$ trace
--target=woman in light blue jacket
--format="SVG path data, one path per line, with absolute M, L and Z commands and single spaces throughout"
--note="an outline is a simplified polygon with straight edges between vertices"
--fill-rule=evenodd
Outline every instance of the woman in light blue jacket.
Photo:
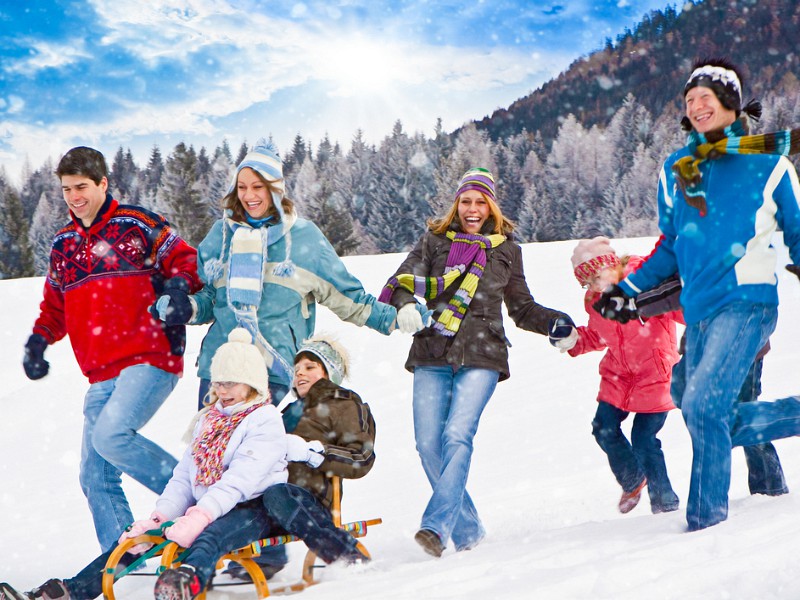
M 316 302 L 324 305 L 343 320 L 388 334 L 396 327 L 396 309 L 367 293 L 360 281 L 349 272 L 325 236 L 311 221 L 298 217 L 291 200 L 285 197 L 282 163 L 274 146 L 261 140 L 238 166 L 231 188 L 223 200 L 225 215 L 216 222 L 198 249 L 198 271 L 206 286 L 192 297 L 179 290 L 166 290 L 159 302 L 159 313 L 167 323 L 212 324 L 202 344 L 198 364 L 201 403 L 207 394 L 210 359 L 234 327 L 241 326 L 249 330 L 264 354 L 270 373 L 270 392 L 276 405 L 290 389 L 293 373 L 292 362 L 301 342 L 314 334 Z

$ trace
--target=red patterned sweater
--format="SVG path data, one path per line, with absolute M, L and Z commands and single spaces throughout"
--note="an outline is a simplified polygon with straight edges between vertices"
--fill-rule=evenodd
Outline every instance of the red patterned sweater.
M 51 345 L 69 334 L 73 350 L 80 367 L 91 383 L 107 380 L 117 376 L 123 368 L 137 364 L 149 364 L 175 374 L 182 374 L 185 342 L 185 326 L 169 326 L 153 319 L 148 310 L 158 297 L 166 280 L 176 276 L 185 278 L 192 293 L 203 287 L 197 275 L 196 251 L 174 232 L 164 218 L 143 208 L 123 205 L 108 196 L 88 231 L 71 213 L 72 222 L 56 233 L 51 249 L 49 270 L 44 289 L 44 298 L 33 331 L 44 336 Z

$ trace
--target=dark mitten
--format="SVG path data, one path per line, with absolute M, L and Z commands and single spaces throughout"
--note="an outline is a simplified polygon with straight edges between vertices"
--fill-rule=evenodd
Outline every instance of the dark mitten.
M 605 318 L 619 322 L 624 324 L 638 317 L 636 306 L 634 298 L 625 293 L 619 286 L 615 284 L 602 293 L 599 299 L 593 304 L 593 308 Z
M 37 380 L 42 378 L 48 374 L 49 370 L 49 362 L 44 359 L 44 352 L 48 344 L 47 340 L 42 335 L 34 333 L 29 338 L 25 346 L 25 355 L 23 361 L 23 366 L 27 377 L 32 380 Z
M 194 309 L 188 293 L 189 291 L 189 286 L 185 279 L 181 277 L 174 277 L 166 282 L 162 294 L 158 299 L 156 303 L 150 307 L 149 311 L 154 319 L 163 321 L 168 325 L 185 325 L 190 321 L 194 313 Z
M 573 348 L 577 341 L 578 335 L 575 325 L 571 318 L 567 315 L 564 315 L 550 320 L 548 327 L 548 337 L 551 344 L 563 352 L 565 352 Z
M 788 264 L 786 266 L 786 270 L 787 270 L 792 273 L 800 279 L 800 265 Z

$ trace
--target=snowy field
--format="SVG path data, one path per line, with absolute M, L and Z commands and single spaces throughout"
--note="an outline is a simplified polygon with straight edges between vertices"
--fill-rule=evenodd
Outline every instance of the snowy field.
M 449 548 L 440 560 L 424 554 L 412 539 L 430 492 L 414 448 L 411 409 L 411 375 L 402 368 L 411 339 L 398 332 L 387 337 L 340 322 L 324 308 L 320 310 L 317 330 L 335 333 L 354 355 L 353 378 L 348 383 L 370 403 L 377 421 L 376 466 L 365 479 L 347 483 L 343 509 L 345 520 L 383 517 L 383 524 L 371 529 L 364 541 L 375 559 L 368 566 L 327 568 L 321 575 L 323 583 L 302 593 L 305 600 L 446 599 L 668 599 L 691 600 L 800 598 L 800 441 L 794 438 L 776 443 L 792 493 L 776 498 L 749 495 L 743 452 L 734 450 L 729 520 L 708 530 L 686 534 L 684 504 L 688 491 L 691 454 L 689 438 L 679 413 L 672 412 L 661 435 L 671 480 L 683 504 L 678 512 L 652 516 L 646 496 L 633 512 L 622 516 L 615 507 L 621 492 L 591 434 L 601 352 L 572 358 L 553 349 L 543 337 L 517 329 L 507 320 L 507 335 L 511 342 L 511 379 L 499 385 L 479 427 L 468 488 L 489 532 L 484 542 L 472 551 L 456 554 Z M 20 364 L 25 343 L 38 310 L 43 279 L 0 281 L 0 379 L 5 382 L 0 398 L 4 418 L 0 422 L 0 578 L 26 590 L 48 578 L 72 576 L 99 552 L 88 510 L 78 484 L 82 399 L 88 384 L 79 371 L 67 340 L 47 350 L 51 373 L 38 383 L 27 380 Z M 773 399 L 799 393 L 800 282 L 780 269 L 781 316 L 764 368 L 762 399 Z M 580 288 L 572 275 L 569 259 L 574 242 L 524 245 L 526 275 L 537 302 L 569 312 L 578 324 L 586 323 Z M 194 365 L 205 328 L 190 327 L 186 375 L 144 433 L 178 456 L 183 450 L 180 438 L 196 407 L 197 380 Z M 375 295 L 402 259 L 401 254 L 346 258 L 349 267 Z M 118 585 L 118 599 L 152 599 L 153 577 L 128 577 Z M 131 480 L 124 482 L 136 516 L 147 516 L 156 497 Z M 619 253 L 649 253 L 654 238 L 620 240 L 614 244 Z M 299 579 L 303 544 L 289 545 L 292 562 L 276 580 Z M 213 591 L 209 598 L 254 599 L 252 586 Z M 788 261 L 781 244 L 780 262 Z

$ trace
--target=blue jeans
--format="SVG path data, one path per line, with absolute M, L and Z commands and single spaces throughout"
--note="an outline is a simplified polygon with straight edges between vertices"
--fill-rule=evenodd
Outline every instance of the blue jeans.
M 86 394 L 84 406 L 84 424 L 81 455 L 80 482 L 91 511 L 97 536 L 103 551 L 111 548 L 128 524 L 134 521 L 121 484 L 121 474 L 125 473 L 157 494 L 161 493 L 169 480 L 177 463 L 176 459 L 160 447 L 137 433 L 151 418 L 163 403 L 176 385 L 178 376 L 149 365 L 140 364 L 126 368 L 115 378 L 92 384 Z
M 652 513 L 668 512 L 677 509 L 679 500 L 672 487 L 668 475 L 660 440 L 656 437 L 666 421 L 668 412 L 635 414 L 631 432 L 631 444 L 625 437 L 620 426 L 630 413 L 603 401 L 599 401 L 595 417 L 592 423 L 592 432 L 598 444 L 608 457 L 609 465 L 616 479 L 625 492 L 631 492 L 646 478 Z
M 774 330 L 777 319 L 777 306 L 736 302 L 724 307 L 717 313 L 699 323 L 688 326 L 686 332 L 686 387 L 682 399 L 682 411 L 692 441 L 693 457 L 689 497 L 687 504 L 687 520 L 690 531 L 706 528 L 727 519 L 732 445 L 749 445 L 800 434 L 800 401 L 794 397 L 775 402 L 750 402 L 737 405 L 736 401 L 751 365 Z
M 779 495 L 789 493 L 780 461 L 776 450 L 773 444 L 769 442 L 743 446 L 748 472 L 748 486 L 751 494 Z M 737 415 L 741 404 L 756 401 L 761 392 L 761 378 L 763 363 L 763 357 L 755 360 L 747 374 L 744 382 L 737 398 L 737 406 L 735 410 Z M 683 358 L 673 366 L 672 374 L 671 395 L 676 406 L 680 408 L 685 385 L 685 362 Z M 740 445 L 742 431 L 740 427 L 732 435 L 732 446 Z M 777 402 L 776 407 L 782 406 L 786 407 L 790 406 L 790 399 L 785 399 Z
M 355 537 L 334 525 L 331 514 L 311 492 L 301 487 L 287 483 L 270 486 L 263 495 L 264 507 L 277 526 L 290 534 L 302 538 L 307 547 L 326 563 L 330 563 L 342 556 L 357 554 Z
M 262 538 L 286 534 L 275 526 L 265 510 L 259 497 L 237 505 L 230 511 L 213 522 L 200 534 L 194 542 L 179 558 L 181 563 L 192 565 L 195 569 L 201 584 L 204 588 L 215 571 L 218 559 L 225 553 L 244 546 Z M 117 544 L 115 542 L 110 549 L 99 556 L 72 578 L 64 580 L 72 600 L 90 600 L 102 594 L 102 577 L 107 560 Z M 126 553 L 120 559 L 120 565 L 126 566 L 132 563 L 138 556 Z
M 457 550 L 469 549 L 484 537 L 485 532 L 475 507 L 466 489 L 473 448 L 473 441 L 481 415 L 497 384 L 499 373 L 493 370 L 463 367 L 454 372 L 451 367 L 418 367 L 414 369 L 413 409 L 416 446 L 425 472 L 433 491 L 421 521 L 421 527 L 437 533 L 444 546 L 451 538 Z

